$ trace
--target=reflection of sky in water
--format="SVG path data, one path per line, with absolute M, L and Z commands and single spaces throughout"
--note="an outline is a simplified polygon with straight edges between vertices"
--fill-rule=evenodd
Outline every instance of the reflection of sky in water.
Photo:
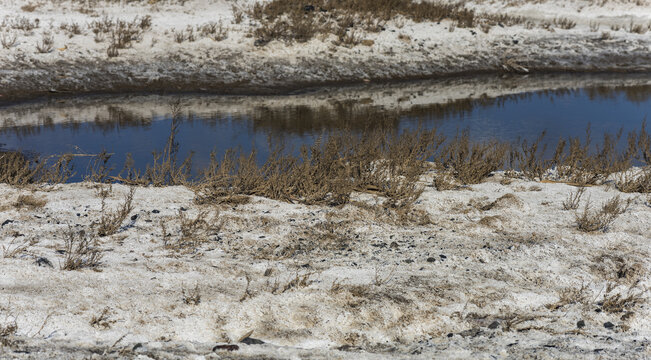
M 430 117 L 420 121 L 414 117 L 405 117 L 398 125 L 399 129 L 414 128 L 420 126 L 427 128 L 436 127 L 444 134 L 452 137 L 458 130 L 469 129 L 472 138 L 478 140 L 498 139 L 504 141 L 513 141 L 519 138 L 535 139 L 543 130 L 547 130 L 547 139 L 555 143 L 559 137 L 579 136 L 583 138 L 587 124 L 591 123 L 593 142 L 598 142 L 604 132 L 615 133 L 621 128 L 626 132 L 640 129 L 640 125 L 651 109 L 651 101 L 631 102 L 620 92 L 606 98 L 591 99 L 583 90 L 562 95 L 540 94 L 518 99 L 513 99 L 487 106 L 479 106 L 462 114 L 449 115 L 444 118 Z M 144 126 L 126 126 L 113 125 L 108 129 L 99 129 L 92 123 L 84 123 L 74 126 L 60 124 L 19 136 L 10 131 L 0 134 L 0 142 L 3 148 L 34 152 L 45 155 L 69 152 L 98 153 L 104 149 L 114 153 L 113 163 L 117 171 L 122 167 L 127 152 L 132 154 L 136 164 L 143 167 L 152 159 L 152 150 L 164 148 L 170 128 L 170 118 L 160 120 L 156 119 Z M 213 121 L 197 117 L 181 124 L 177 140 L 180 144 L 179 158 L 183 158 L 191 151 L 195 152 L 193 163 L 196 170 L 208 165 L 210 152 L 215 151 L 219 157 L 229 148 L 238 147 L 247 152 L 255 146 L 260 150 L 259 156 L 261 160 L 266 156 L 269 139 L 275 144 L 282 142 L 289 149 L 298 149 L 301 144 L 313 142 L 324 130 L 314 130 L 310 132 L 289 133 L 273 130 L 273 124 L 253 125 L 252 121 L 240 116 L 231 117 L 227 115 Z M 86 166 L 80 158 L 76 166 L 78 172 L 84 172 Z

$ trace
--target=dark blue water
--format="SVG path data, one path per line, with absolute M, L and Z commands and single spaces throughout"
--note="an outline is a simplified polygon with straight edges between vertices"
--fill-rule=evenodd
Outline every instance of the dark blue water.
M 218 106 L 213 111 L 197 113 L 191 108 L 184 108 L 178 128 L 179 157 L 183 158 L 192 152 L 195 171 L 208 165 L 211 151 L 221 156 L 226 149 L 236 147 L 246 151 L 256 148 L 260 150 L 259 159 L 264 159 L 269 144 L 284 144 L 287 149 L 296 149 L 302 144 L 311 144 L 317 138 L 333 130 L 360 133 L 373 128 L 383 127 L 395 130 L 436 127 L 445 135 L 451 136 L 467 128 L 472 139 L 511 141 L 534 139 L 546 130 L 546 139 L 554 144 L 559 137 L 585 137 L 586 128 L 590 125 L 594 144 L 598 144 L 603 134 L 638 130 L 651 111 L 651 86 L 633 89 L 591 89 L 530 93 L 491 99 L 457 101 L 449 104 L 419 106 L 401 112 L 384 111 L 380 108 L 355 105 L 349 108 L 329 111 L 316 110 L 303 106 L 260 111 L 239 111 L 235 113 L 220 111 Z M 111 162 L 117 171 L 122 167 L 127 153 L 131 153 L 137 166 L 143 169 L 152 159 L 152 151 L 164 149 L 172 121 L 171 115 L 152 115 L 148 117 L 119 116 L 115 121 L 96 121 L 92 119 L 75 119 L 87 121 L 73 124 L 64 122 L 55 124 L 35 126 L 13 126 L 0 128 L 0 148 L 42 155 L 72 153 L 95 154 L 105 150 L 113 154 Z M 87 166 L 88 158 L 80 157 L 75 160 L 76 171 L 81 174 Z

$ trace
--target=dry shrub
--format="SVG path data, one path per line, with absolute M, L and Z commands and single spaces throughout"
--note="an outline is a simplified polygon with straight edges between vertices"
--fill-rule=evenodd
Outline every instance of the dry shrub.
M 553 22 L 555 26 L 556 25 L 562 28 L 563 29 L 568 30 L 573 28 L 576 26 L 576 22 L 573 21 L 567 18 L 561 17 L 559 18 L 555 18 Z
M 33 164 L 25 155 L 19 152 L 5 151 L 0 151 L 0 182 L 12 185 L 25 185 L 34 181 L 35 176 L 39 169 L 34 169 Z
M 457 135 L 444 149 L 438 160 L 441 166 L 448 171 L 456 178 L 464 184 L 475 184 L 479 183 L 493 172 L 503 167 L 509 145 L 495 141 L 479 143 L 471 143 L 469 137 L 469 133 L 466 129 L 461 135 Z
M 115 321 L 110 318 L 110 308 L 106 307 L 98 314 L 93 316 L 90 321 L 89 324 L 94 327 L 97 328 L 109 329 Z
M 272 149 L 266 161 L 261 165 L 256 164 L 256 150 L 248 154 L 237 154 L 234 150 L 228 151 L 219 163 L 214 156 L 197 189 L 197 203 L 221 203 L 236 195 L 257 195 L 279 200 L 309 204 L 341 205 L 347 203 L 353 190 L 372 192 L 386 197 L 388 206 L 395 208 L 405 206 L 416 200 L 423 190 L 416 182 L 427 168 L 425 160 L 433 154 L 433 150 L 441 141 L 435 130 L 427 131 L 407 131 L 399 135 L 383 131 L 375 131 L 360 137 L 342 132 L 333 134 L 317 141 L 309 147 L 302 147 L 298 156 L 288 154 L 281 146 Z
M 16 43 L 17 39 L 17 34 L 13 32 L 2 32 L 0 35 L 0 43 L 4 49 L 9 49 Z
M 618 313 L 632 310 L 637 305 L 646 303 L 645 293 L 648 291 L 640 290 L 636 289 L 639 282 L 637 282 L 628 288 L 626 292 L 614 292 L 618 284 L 612 283 L 608 283 L 606 289 L 603 300 L 601 304 L 603 310 L 609 313 Z
M 622 214 L 627 210 L 631 203 L 632 199 L 629 199 L 625 202 L 621 201 L 619 195 L 607 201 L 606 201 L 598 211 L 590 211 L 590 201 L 588 200 L 585 204 L 583 212 L 576 214 L 575 218 L 580 231 L 587 232 L 601 231 L 605 232 L 618 216 Z
M 182 299 L 184 304 L 191 305 L 198 305 L 201 301 L 201 296 L 200 289 L 198 284 L 196 284 L 196 285 L 193 289 L 187 290 L 184 287 L 182 290 Z
M 36 49 L 38 53 L 47 53 L 51 52 L 53 48 L 54 40 L 51 34 L 49 33 L 43 33 L 41 39 L 36 45 Z
M 102 256 L 101 250 L 97 249 L 97 241 L 92 239 L 82 230 L 77 232 L 69 225 L 64 244 L 65 256 L 64 262 L 61 266 L 61 270 L 78 270 L 86 267 L 93 268 L 99 266 Z
M 438 191 L 457 190 L 461 188 L 456 179 L 452 175 L 447 172 L 439 172 L 434 175 L 434 179 L 433 181 L 434 185 Z
M 86 172 L 85 180 L 89 182 L 96 183 L 104 183 L 109 181 L 109 175 L 113 168 L 108 165 L 108 163 L 112 155 L 105 150 L 104 150 L 93 157 L 90 163 Z
M 576 192 L 568 194 L 567 198 L 562 204 L 564 210 L 574 210 L 578 209 L 580 202 L 581 198 L 585 191 L 585 187 L 579 187 Z
M 171 250 L 182 252 L 189 252 L 194 250 L 204 242 L 208 241 L 209 237 L 217 234 L 221 227 L 221 223 L 219 220 L 219 213 L 210 213 L 206 210 L 199 213 L 193 218 L 187 216 L 183 210 L 179 210 L 177 217 L 179 228 L 178 233 L 173 234 L 168 232 L 168 228 L 162 220 L 160 224 L 163 237 L 164 247 Z
M 572 287 L 565 288 L 558 292 L 559 299 L 556 303 L 550 304 L 545 305 L 545 307 L 552 311 L 557 310 L 567 305 L 579 303 L 586 303 L 590 300 L 589 297 L 588 290 L 583 283 L 580 288 Z
M 29 248 L 34 242 L 27 240 L 20 242 L 16 242 L 16 238 L 14 238 L 6 245 L 2 245 L 3 258 L 15 258 L 19 254 L 20 254 Z
M 379 23 L 390 20 L 400 16 L 417 22 L 428 21 L 439 21 L 446 18 L 452 19 L 458 23 L 460 27 L 472 27 L 475 23 L 475 12 L 466 8 L 461 4 L 455 4 L 432 2 L 414 2 L 410 0 L 384 0 L 380 1 L 366 0 L 320 0 L 312 1 L 310 5 L 300 4 L 291 0 L 274 0 L 264 3 L 257 3 L 249 9 L 248 14 L 260 24 L 254 32 L 259 44 L 263 44 L 273 40 L 306 42 L 318 34 L 336 34 L 341 44 L 347 39 L 353 38 L 353 30 L 379 31 L 384 28 Z M 346 35 L 346 28 L 351 31 Z
M 37 198 L 31 195 L 19 195 L 16 201 L 13 206 L 17 208 L 26 208 L 32 210 L 39 208 L 41 208 L 46 204 L 46 200 Z
M 0 325 L 0 345 L 5 346 L 10 346 L 13 344 L 12 337 L 16 336 L 18 328 L 17 323 L 15 318 L 11 321 Z
M 312 272 L 301 274 L 297 272 L 294 277 L 285 283 L 281 283 L 277 278 L 271 287 L 270 292 L 273 294 L 281 294 L 293 289 L 304 288 L 309 286 L 316 281 L 312 277 L 316 274 Z
M 124 203 L 115 210 L 113 211 L 108 210 L 106 206 L 106 199 L 109 193 L 108 191 L 100 191 L 101 201 L 101 209 L 100 211 L 101 215 L 97 231 L 98 235 L 102 237 L 112 235 L 116 233 L 119 230 L 122 223 L 133 209 L 132 203 L 135 192 L 135 187 L 131 187 L 128 194 L 125 196 Z

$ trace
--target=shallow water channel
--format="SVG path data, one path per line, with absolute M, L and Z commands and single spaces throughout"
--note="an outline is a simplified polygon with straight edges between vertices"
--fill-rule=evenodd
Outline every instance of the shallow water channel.
M 547 132 L 546 139 L 553 143 L 560 137 L 583 137 L 589 124 L 596 145 L 604 132 L 639 130 L 651 110 L 651 75 L 595 75 L 485 76 L 400 83 L 370 84 L 337 88 L 310 89 L 300 93 L 275 96 L 157 95 L 93 96 L 74 98 L 58 98 L 0 107 L 0 149 L 46 156 L 67 153 L 83 155 L 96 154 L 105 149 L 112 154 L 111 162 L 117 171 L 123 166 L 127 152 L 131 154 L 137 167 L 144 168 L 152 159 L 152 151 L 164 149 L 172 123 L 171 104 L 178 100 L 182 106 L 178 129 L 179 157 L 183 158 L 193 151 L 193 169 L 201 169 L 208 164 L 211 151 L 219 155 L 229 148 L 258 149 L 261 161 L 266 156 L 269 143 L 283 143 L 287 149 L 297 149 L 334 130 L 349 131 L 357 133 L 380 127 L 396 130 L 437 127 L 444 135 L 451 136 L 466 129 L 474 140 L 516 141 L 520 139 L 534 139 L 543 131 Z M 71 180 L 79 180 L 88 164 L 88 156 L 79 156 L 74 159 L 78 175 Z

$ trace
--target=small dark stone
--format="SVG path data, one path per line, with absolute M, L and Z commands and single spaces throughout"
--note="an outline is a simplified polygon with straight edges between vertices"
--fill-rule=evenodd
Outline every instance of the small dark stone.
M 513 43 L 514 44 L 518 44 L 519 42 L 519 40 L 515 40 L 514 38 Z
M 445 255 L 441 254 L 438 256 L 442 259 L 440 260 L 444 260 L 448 257 Z
M 160 213 L 160 211 L 156 209 L 155 209 L 151 211 L 153 212 L 152 213 L 156 214 Z
M 583 320 L 579 320 L 576 325 L 578 325 L 576 326 L 580 329 L 585 327 L 585 321 Z
M 405 259 L 404 262 L 410 264 L 408 263 L 413 263 L 413 260 L 411 259 Z
M 594 349 L 595 354 L 596 353 L 599 353 L 603 351 L 605 349 L 601 348 L 597 348 L 599 349 Z
M 598 308 L 594 310 L 596 311 L 594 312 L 598 313 L 602 312 L 602 309 L 600 308 Z
M 308 263 L 306 263 L 300 266 L 303 268 L 309 268 L 310 266 L 310 264 Z
M 613 323 L 609 322 L 605 322 L 604 325 L 604 326 L 606 329 L 610 329 L 614 328 L 615 325 Z
M 392 243 L 391 241 L 390 248 L 393 249 L 398 249 L 399 246 L 398 246 L 397 242 L 393 241 Z
M 138 214 L 136 214 L 130 217 L 131 221 L 135 221 L 138 217 Z
M 80 213 L 76 213 L 76 216 L 79 217 L 82 215 Z
M 44 257 L 38 257 L 35 262 L 38 266 L 42 266 L 53 267 L 52 263 L 46 258 Z
M 476 35 L 476 32 L 472 30 L 470 30 L 470 32 L 473 36 Z
M 257 339 L 249 337 L 248 337 L 244 339 L 240 342 L 249 345 L 255 345 L 264 344 L 264 341 Z
M 304 11 L 306 12 L 310 12 L 315 11 L 315 7 L 312 5 L 305 5 L 304 7 Z
M 180 207 L 180 211 L 187 211 L 187 209 L 183 207 Z
M 428 257 L 426 261 L 430 263 L 432 263 L 436 261 L 437 260 L 433 257 Z
M 6 220 L 2 223 L 1 227 L 3 227 L 8 224 L 11 223 L 12 223 L 15 221 L 13 220 L 8 219 Z
M 448 333 L 447 336 L 449 338 L 453 337 L 455 335 L 452 333 Z
M 61 254 L 65 254 L 66 251 L 62 249 L 58 249 L 60 250 L 56 250 L 56 253 Z
M 488 328 L 491 329 L 496 329 L 498 328 L 500 324 L 499 321 L 494 321 L 490 324 L 489 324 Z
M 214 352 L 218 350 L 234 351 L 239 350 L 239 346 L 238 345 L 230 344 L 226 344 L 222 345 L 217 345 L 211 350 Z
M 134 345 L 132 349 L 132 351 L 134 351 L 142 347 L 143 347 L 142 343 L 138 343 Z

